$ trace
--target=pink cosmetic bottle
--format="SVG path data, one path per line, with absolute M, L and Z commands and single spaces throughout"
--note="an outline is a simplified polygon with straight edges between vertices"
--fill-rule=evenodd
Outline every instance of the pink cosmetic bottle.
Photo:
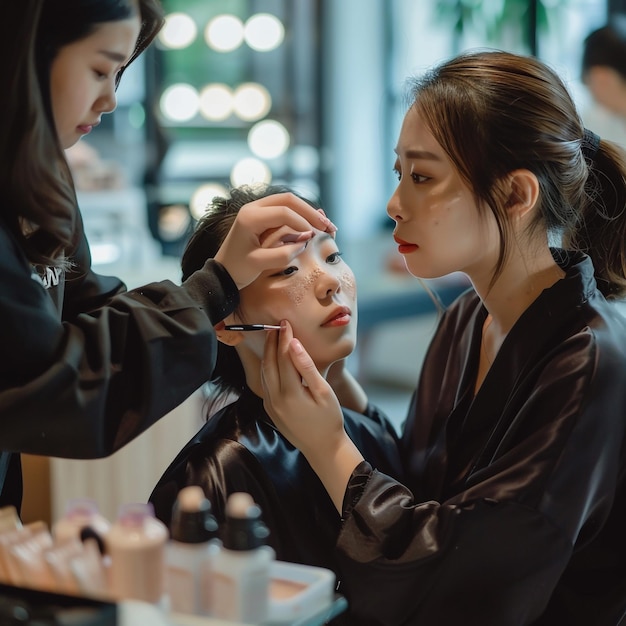
M 168 537 L 167 527 L 154 516 L 154 510 L 151 504 L 137 503 L 129 503 L 121 506 L 116 520 L 112 526 L 108 535 L 108 548 L 111 560 L 110 579 L 112 594 L 117 599 L 131 599 L 140 600 L 156 604 L 163 601 L 165 590 L 165 547 Z
M 81 538 L 81 532 L 84 528 L 89 527 L 105 542 L 111 526 L 110 522 L 99 512 L 97 503 L 93 500 L 86 498 L 76 498 L 68 501 L 63 517 L 59 518 L 52 526 L 52 533 L 55 543 L 63 543 L 68 540 L 74 539 L 77 540 Z

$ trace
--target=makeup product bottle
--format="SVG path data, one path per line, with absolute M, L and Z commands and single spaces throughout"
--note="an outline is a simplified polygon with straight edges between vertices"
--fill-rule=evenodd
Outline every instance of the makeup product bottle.
M 42 589 L 53 589 L 55 584 L 43 557 L 43 552 L 53 546 L 53 539 L 46 523 L 42 521 L 29 524 L 29 532 L 18 540 L 9 545 L 6 554 L 8 566 L 11 571 L 14 585 L 24 587 L 32 587 Z
M 16 530 L 22 527 L 22 523 L 18 515 L 15 507 L 11 505 L 8 505 L 0 508 L 0 533 L 8 531 Z
M 81 539 L 81 531 L 88 527 L 92 529 L 105 542 L 111 526 L 110 522 L 100 513 L 97 503 L 93 500 L 86 498 L 76 498 L 68 501 L 66 507 L 64 515 L 53 524 L 52 529 L 52 533 L 55 543 L 62 543 L 68 540 L 75 539 Z
M 260 508 L 248 493 L 238 492 L 230 495 L 227 501 L 225 513 L 226 518 L 222 528 L 222 546 L 212 561 L 212 616 L 224 619 L 257 624 L 264 621 L 268 617 L 269 596 L 270 566 L 275 557 L 274 549 L 266 545 L 268 530 L 262 520 Z
M 121 506 L 116 520 L 109 531 L 107 544 L 111 560 L 110 571 L 111 592 L 116 599 L 129 599 L 140 600 L 156 604 L 163 601 L 165 589 L 165 545 L 168 538 L 168 531 L 166 526 L 154 516 L 154 510 L 151 504 L 141 503 L 129 503 Z
M 211 511 L 211 505 L 200 486 L 187 486 L 180 491 L 173 509 L 170 530 L 170 540 L 166 546 L 166 587 L 169 597 L 170 607 L 173 612 L 210 615 L 211 579 L 210 571 L 212 558 L 219 549 L 218 524 Z

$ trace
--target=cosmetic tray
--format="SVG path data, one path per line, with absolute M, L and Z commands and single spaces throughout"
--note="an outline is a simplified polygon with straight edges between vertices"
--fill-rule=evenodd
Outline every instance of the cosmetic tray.
M 279 561 L 274 561 L 270 567 L 270 593 L 268 622 L 273 625 L 287 623 L 292 624 L 315 614 L 323 607 L 331 606 L 333 602 L 335 585 L 335 576 L 333 572 L 324 568 Z

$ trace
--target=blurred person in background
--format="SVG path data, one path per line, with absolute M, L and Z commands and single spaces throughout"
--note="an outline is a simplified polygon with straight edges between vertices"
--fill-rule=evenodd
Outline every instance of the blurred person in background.
M 607 24 L 591 32 L 584 40 L 581 69 L 581 79 L 589 91 L 593 106 L 584 107 L 581 114 L 587 127 L 626 148 L 626 15 L 613 15 Z

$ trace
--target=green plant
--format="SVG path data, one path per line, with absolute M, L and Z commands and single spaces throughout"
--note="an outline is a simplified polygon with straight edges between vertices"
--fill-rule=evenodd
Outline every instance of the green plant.
M 550 13 L 563 4 L 564 0 L 438 0 L 436 14 L 439 19 L 451 22 L 455 36 L 459 39 L 470 30 L 484 34 L 486 44 L 503 45 L 503 33 L 518 32 L 522 43 L 532 55 L 537 53 L 537 34 L 548 29 Z

